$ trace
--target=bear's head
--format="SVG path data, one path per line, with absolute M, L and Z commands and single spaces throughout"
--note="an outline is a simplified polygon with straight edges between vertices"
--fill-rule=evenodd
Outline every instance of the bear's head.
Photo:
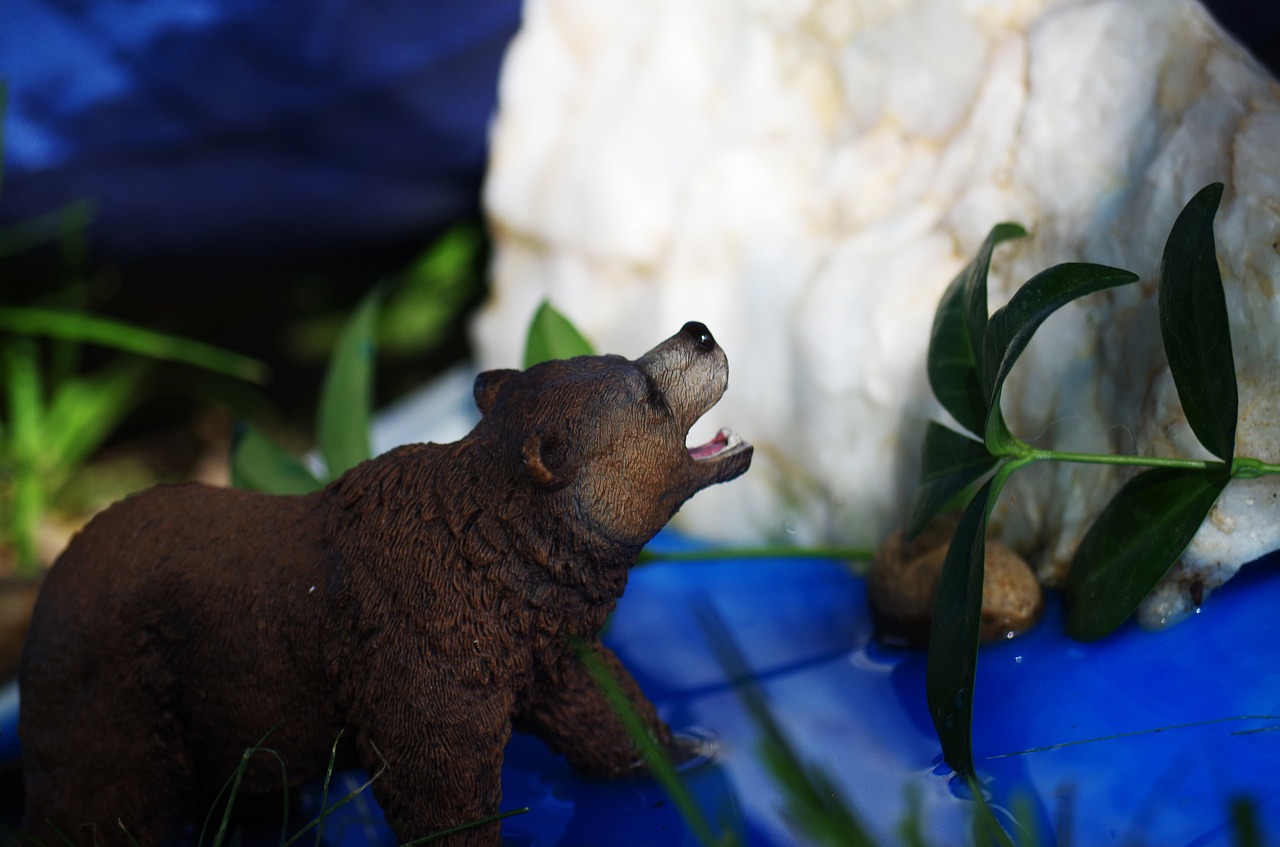
M 640 546 L 661 529 L 687 499 L 704 487 L 740 476 L 751 463 L 753 447 L 724 428 L 709 443 L 694 447 L 685 446 L 690 427 L 724 395 L 728 377 L 727 357 L 704 324 L 689 322 L 679 332 L 634 361 L 618 356 L 585 356 L 545 362 L 525 371 L 495 370 L 479 374 L 473 393 L 482 418 L 473 434 L 499 454 L 496 458 L 514 471 L 517 484 L 531 487 L 552 516 L 569 516 L 585 530 L 621 545 Z

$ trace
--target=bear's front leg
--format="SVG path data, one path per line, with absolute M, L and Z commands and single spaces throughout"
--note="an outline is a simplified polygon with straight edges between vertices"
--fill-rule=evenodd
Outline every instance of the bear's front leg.
M 557 662 L 543 673 L 518 703 L 514 723 L 515 728 L 539 736 L 553 751 L 563 754 L 578 774 L 599 778 L 614 778 L 634 773 L 643 767 L 642 754 L 596 681 L 573 649 L 566 649 Z M 625 693 L 652 734 L 664 748 L 676 754 L 670 729 L 658 717 L 655 709 L 614 653 L 597 639 L 588 644 Z
M 399 701 L 383 700 L 370 722 L 359 730 L 357 744 L 362 765 L 373 777 L 372 790 L 399 842 L 407 843 L 495 815 L 500 811 L 502 760 L 511 729 L 510 717 L 514 697 L 504 692 L 447 689 L 441 686 L 404 684 Z M 439 842 L 446 847 L 498 847 L 501 843 L 499 822 L 466 829 Z

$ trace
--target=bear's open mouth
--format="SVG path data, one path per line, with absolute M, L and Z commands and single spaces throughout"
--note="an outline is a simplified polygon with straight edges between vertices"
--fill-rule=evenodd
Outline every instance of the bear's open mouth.
M 722 428 L 718 432 L 713 439 L 705 444 L 695 447 L 687 448 L 691 458 L 696 461 L 703 461 L 716 458 L 735 451 L 735 449 L 746 446 L 746 442 L 736 433 L 731 430 Z

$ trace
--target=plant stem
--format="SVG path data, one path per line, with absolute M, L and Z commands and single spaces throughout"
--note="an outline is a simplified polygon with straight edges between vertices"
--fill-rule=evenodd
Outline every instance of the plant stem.
M 1176 468 L 1203 470 L 1222 463 L 1216 460 L 1198 460 L 1164 457 L 1082 453 L 1035 449 L 1028 452 L 1026 457 L 1032 461 L 1052 461 L 1094 464 Z
M 1095 464 L 1206 470 L 1224 464 L 1217 460 L 1198 460 L 1166 457 L 1079 453 L 1036 449 L 1031 448 L 1024 457 L 1031 461 L 1053 461 Z M 1280 464 L 1271 464 L 1249 457 L 1236 457 L 1232 462 L 1232 477 L 1246 479 L 1280 473 Z
M 1262 476 L 1280 473 L 1280 465 L 1268 463 L 1249 457 L 1236 457 L 1232 464 L 1232 477 L 1238 479 L 1254 479 Z
M 642 550 L 638 558 L 639 564 L 663 561 L 687 561 L 691 562 L 746 558 L 802 558 L 863 561 L 873 558 L 873 551 L 866 548 L 832 547 L 794 547 L 782 545 L 768 546 L 675 551 L 666 552 Z

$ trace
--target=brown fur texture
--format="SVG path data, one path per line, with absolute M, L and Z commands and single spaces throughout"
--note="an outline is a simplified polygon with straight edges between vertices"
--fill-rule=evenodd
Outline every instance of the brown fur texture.
M 703 325 L 692 323 L 637 361 L 605 355 L 548 362 L 525 371 L 487 371 L 474 388 L 482 419 L 467 437 L 450 445 L 407 445 L 358 466 L 320 493 L 287 497 L 190 485 L 158 487 L 114 505 L 77 536 L 47 576 L 26 645 L 21 680 L 27 831 L 53 845 L 63 833 L 77 843 L 158 845 L 182 817 L 200 818 L 247 748 L 262 739 L 276 754 L 251 757 L 241 790 L 279 790 L 282 762 L 291 783 L 323 774 L 340 732 L 342 760 L 382 774 L 371 788 L 400 840 L 412 840 L 499 812 L 501 760 L 512 726 L 539 735 L 584 775 L 609 778 L 634 771 L 639 753 L 572 650 L 575 637 L 599 650 L 659 738 L 671 745 L 671 736 L 630 676 L 597 637 L 641 548 L 698 489 L 739 476 L 750 464 L 751 447 L 731 437 L 692 451 L 684 445 L 689 428 L 725 391 L 728 361 Z M 494 823 L 453 836 L 450 845 L 499 845 L 499 827 Z

